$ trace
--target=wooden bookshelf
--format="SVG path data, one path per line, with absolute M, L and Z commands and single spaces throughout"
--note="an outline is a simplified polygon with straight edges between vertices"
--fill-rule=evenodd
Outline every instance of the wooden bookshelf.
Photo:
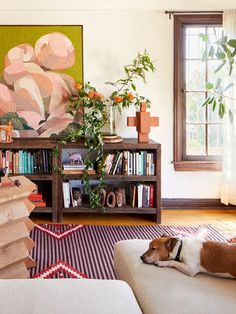
M 138 143 L 136 139 L 124 139 L 123 142 L 115 144 L 104 144 L 104 152 L 115 152 L 119 150 L 139 151 L 142 150 L 153 152 L 155 157 L 155 175 L 151 176 L 127 175 L 105 175 L 105 181 L 110 183 L 115 182 L 123 182 L 127 183 L 132 182 L 147 182 L 154 184 L 155 188 L 154 197 L 154 207 L 150 208 L 139 208 L 126 205 L 120 208 L 105 208 L 105 214 L 118 214 L 122 213 L 133 214 L 149 214 L 154 216 L 156 222 L 161 223 L 161 145 L 151 140 L 147 143 Z M 41 181 L 43 185 L 48 184 L 51 186 L 48 197 L 46 207 L 37 207 L 32 211 L 35 213 L 51 213 L 53 222 L 63 222 L 63 213 L 103 213 L 102 208 L 91 209 L 87 203 L 83 203 L 81 207 L 76 207 L 64 208 L 63 203 L 62 184 L 63 180 L 81 180 L 82 175 L 74 174 L 69 174 L 62 176 L 53 170 L 52 173 L 41 173 L 23 174 L 29 179 L 36 183 Z M 58 142 L 58 139 L 42 138 L 19 138 L 21 139 L 16 139 L 11 143 L 6 144 L 0 143 L 0 150 L 32 150 L 48 149 L 53 151 Z M 56 164 L 61 165 L 61 157 L 62 149 L 85 149 L 84 143 L 82 141 L 59 146 L 60 156 L 59 154 L 59 159 L 52 153 L 52 170 Z M 91 180 L 95 180 L 99 177 L 96 175 L 90 175 Z
M 62 190 L 61 188 L 62 184 L 59 184 L 60 190 L 58 202 L 59 206 L 59 221 L 63 221 L 63 213 L 87 213 L 91 214 L 95 213 L 116 214 L 148 214 L 152 215 L 157 223 L 161 223 L 161 145 L 151 140 L 147 143 L 138 143 L 136 139 L 124 139 L 124 141 L 120 143 L 112 144 L 104 144 L 104 153 L 109 152 L 115 153 L 117 151 L 123 151 L 127 150 L 132 151 L 136 151 L 145 150 L 154 153 L 155 161 L 155 175 L 150 176 L 130 175 L 104 175 L 105 182 L 113 183 L 114 182 L 123 182 L 127 183 L 132 182 L 150 183 L 154 184 L 155 188 L 154 197 L 154 207 L 148 208 L 141 207 L 141 208 L 131 206 L 127 205 L 121 207 L 109 208 L 105 208 L 105 212 L 100 208 L 95 209 L 91 209 L 87 203 L 83 202 L 81 207 L 74 207 L 64 208 L 63 204 L 63 200 L 60 195 L 62 195 Z M 81 143 L 68 143 L 65 145 L 60 146 L 60 154 L 62 154 L 62 150 L 77 149 L 78 151 L 86 147 Z M 61 177 L 61 181 L 77 180 L 81 180 L 82 175 L 74 174 L 68 174 Z M 91 180 L 99 179 L 97 175 L 90 175 Z
M 19 174 L 14 174 L 14 176 L 19 175 L 23 175 L 30 180 L 36 183 L 43 182 L 47 183 L 51 186 L 47 196 L 47 203 L 48 203 L 46 207 L 35 207 L 33 212 L 40 213 L 51 213 L 53 222 L 58 222 L 58 183 L 59 177 L 56 172 L 52 171 L 50 174 L 46 173 L 41 173 Z M 57 143 L 57 139 L 43 138 L 15 138 L 12 143 L 0 143 L 0 150 L 15 150 L 13 151 L 22 150 L 28 151 L 41 150 L 46 150 L 44 149 L 52 150 L 56 147 Z M 57 160 L 56 158 L 52 153 L 52 170 Z M 9 175 L 10 178 L 13 175 Z

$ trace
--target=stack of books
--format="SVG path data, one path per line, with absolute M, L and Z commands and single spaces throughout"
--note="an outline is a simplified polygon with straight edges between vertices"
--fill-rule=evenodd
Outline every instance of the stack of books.
M 146 208 L 150 207 L 154 207 L 154 196 L 155 188 L 154 184 L 150 184 L 132 183 L 133 184 L 129 184 L 129 194 L 130 204 L 132 207 L 136 207 L 140 208 L 142 207 Z
M 86 166 L 85 165 L 71 164 L 66 163 L 64 164 L 63 165 L 64 173 L 67 174 L 83 174 L 84 171 Z M 96 174 L 95 170 L 91 169 L 90 170 L 89 168 L 88 173 L 92 175 Z
M 115 174 L 124 175 L 140 175 L 144 176 L 155 175 L 155 164 L 154 155 L 152 152 L 142 151 L 137 151 L 133 152 L 129 151 L 117 151 L 119 152 L 106 154 L 103 159 L 103 162 L 105 173 L 115 175 Z
M 28 198 L 35 206 L 40 207 L 46 207 L 46 203 L 43 199 L 43 197 L 42 193 L 33 193 L 29 195 Z
M 7 151 L 0 150 L 0 168 L 7 167 L 7 174 L 33 174 L 37 173 L 44 174 L 52 173 L 52 150 L 42 150 L 26 151 L 22 150 L 16 151 L 5 150 Z

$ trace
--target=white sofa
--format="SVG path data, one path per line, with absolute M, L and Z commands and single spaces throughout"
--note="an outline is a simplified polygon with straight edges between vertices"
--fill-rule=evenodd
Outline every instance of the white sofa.
M 66 279 L 53 280 L 41 279 L 21 279 L 15 280 L 0 280 L 0 313 L 3 314 L 112 314 L 140 314 L 141 311 L 130 287 L 125 282 L 117 280 L 108 280 Z
M 144 240 L 126 240 L 116 243 L 115 247 L 114 258 L 115 270 L 118 278 L 127 282 L 133 290 L 136 297 L 143 312 L 149 314 L 210 314 L 231 314 L 236 313 L 236 280 L 232 279 L 226 279 L 213 277 L 202 274 L 197 274 L 193 279 L 184 274 L 174 269 L 166 268 L 158 268 L 157 266 L 144 264 L 139 258 L 147 249 L 150 241 Z

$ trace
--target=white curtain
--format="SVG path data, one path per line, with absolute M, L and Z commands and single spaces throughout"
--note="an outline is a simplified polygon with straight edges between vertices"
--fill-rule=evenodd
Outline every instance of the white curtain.
M 229 119 L 228 115 L 226 116 L 225 125 L 224 145 L 223 166 L 223 178 L 221 192 L 221 202 L 227 205 L 229 204 L 236 205 L 236 65 L 234 65 L 233 72 L 229 78 L 232 83 L 234 84 L 233 88 L 229 92 L 229 97 L 227 105 L 232 110 L 233 114 L 233 124 Z M 228 39 L 236 39 L 236 10 L 226 10 L 223 14 L 223 26 L 225 35 L 227 35 Z

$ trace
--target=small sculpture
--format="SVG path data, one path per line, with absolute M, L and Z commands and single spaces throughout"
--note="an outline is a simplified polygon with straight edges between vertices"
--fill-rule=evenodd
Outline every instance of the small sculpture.
M 153 126 L 158 126 L 159 124 L 159 117 L 150 117 L 150 112 L 146 112 L 146 104 L 147 103 L 143 102 L 140 105 L 140 112 L 136 112 L 136 117 L 128 117 L 127 120 L 127 125 L 130 126 L 136 126 L 136 129 L 138 133 L 138 142 L 141 143 L 147 143 L 149 140 L 148 135 L 150 131 L 150 127 Z
M 4 143 L 9 143 L 13 141 L 11 137 L 11 133 L 13 128 L 12 122 L 10 120 L 7 125 L 1 126 L 0 127 L 0 144 L 1 142 Z M 6 136 L 6 140 L 2 140 L 1 137 L 1 132 L 5 132 Z
M 68 155 L 67 159 L 71 164 L 76 165 L 82 165 L 84 164 L 83 161 L 81 154 L 77 152 L 75 152 L 69 153 L 68 151 Z

